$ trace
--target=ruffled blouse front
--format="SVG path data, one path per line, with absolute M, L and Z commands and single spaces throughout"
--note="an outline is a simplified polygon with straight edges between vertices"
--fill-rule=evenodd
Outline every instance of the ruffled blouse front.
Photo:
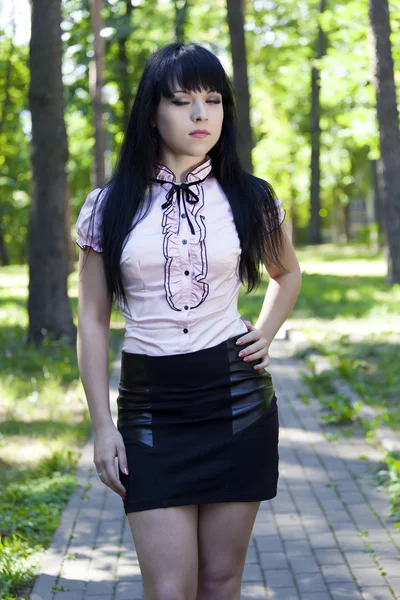
M 121 255 L 121 270 L 128 303 L 127 309 L 121 305 L 119 309 L 126 319 L 126 326 L 123 350 L 153 356 L 191 352 L 216 345 L 228 338 L 246 332 L 247 328 L 236 308 L 241 282 L 238 275 L 241 247 L 229 201 L 212 172 L 211 158 L 207 156 L 207 160 L 187 174 L 184 182 L 177 183 L 173 172 L 161 163 L 155 168 L 149 210 L 144 218 L 138 222 L 130 233 Z M 82 248 L 89 245 L 98 252 L 102 250 L 100 229 L 103 194 L 99 198 L 92 241 L 87 229 L 95 201 L 100 191 L 96 189 L 89 194 L 81 210 L 76 226 L 78 237 L 77 244 Z M 280 208 L 280 224 L 285 218 L 285 210 Z
M 163 251 L 165 259 L 165 269 L 164 286 L 166 294 L 166 299 L 171 308 L 175 310 L 182 310 L 182 297 L 180 247 L 180 227 L 181 219 L 186 219 L 191 234 L 185 242 L 190 244 L 189 250 L 192 268 L 191 283 L 190 309 L 197 308 L 207 297 L 209 293 L 209 286 L 206 280 L 208 269 L 205 216 L 201 213 L 204 206 L 204 190 L 201 184 L 206 180 L 211 171 L 211 160 L 209 159 L 200 168 L 188 174 L 183 184 L 175 184 L 174 175 L 167 167 L 161 166 L 156 170 L 156 177 L 152 180 L 164 187 L 169 187 L 166 197 L 166 202 L 162 203 L 163 215 L 162 223 L 163 243 Z

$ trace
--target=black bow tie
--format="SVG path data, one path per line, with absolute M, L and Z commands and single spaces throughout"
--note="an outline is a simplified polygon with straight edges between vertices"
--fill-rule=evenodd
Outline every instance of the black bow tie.
M 174 194 L 177 194 L 178 208 L 180 212 L 180 203 L 182 198 L 185 213 L 191 232 L 194 236 L 195 231 L 189 216 L 186 203 L 194 205 L 199 201 L 199 197 L 189 186 L 197 185 L 203 182 L 207 177 L 202 180 L 198 180 L 193 182 L 178 183 L 152 178 L 152 181 L 163 184 L 170 183 L 171 186 L 166 195 L 166 200 L 162 205 L 162 209 L 168 208 L 172 203 Z

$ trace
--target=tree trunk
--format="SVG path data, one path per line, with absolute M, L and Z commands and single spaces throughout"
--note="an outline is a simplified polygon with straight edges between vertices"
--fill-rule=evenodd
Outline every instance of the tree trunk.
M 320 127 L 320 72 L 318 68 L 313 65 L 311 73 L 311 121 L 310 126 L 311 132 L 311 171 L 310 202 L 311 208 L 308 235 L 308 242 L 311 244 L 320 244 L 322 241 L 321 230 L 320 207 L 320 136 L 321 132 Z M 316 48 L 316 58 L 319 59 L 326 53 L 326 38 L 319 24 Z M 320 0 L 320 6 L 319 11 L 321 15 L 326 10 L 326 0 Z
M 250 172 L 253 170 L 251 153 L 253 146 L 252 134 L 250 118 L 250 97 L 247 70 L 247 63 L 244 32 L 245 14 L 245 2 L 241 0 L 227 0 L 227 13 L 230 38 L 230 43 L 233 66 L 233 74 L 235 95 L 238 120 L 238 150 L 241 163 L 244 169 Z
M 123 108 L 123 123 L 125 128 L 129 119 L 131 109 L 132 97 L 132 92 L 129 77 L 128 66 L 129 66 L 127 50 L 127 41 L 128 41 L 131 16 L 133 8 L 131 0 L 126 0 L 126 10 L 122 21 L 122 25 L 125 33 L 119 39 L 118 46 L 119 44 L 119 59 L 120 75 L 119 79 L 120 83 L 120 91 Z
M 6 72 L 4 80 L 4 98 L 3 103 L 1 108 L 0 123 L 0 135 L 7 117 L 10 100 L 11 75 L 11 71 L 13 62 L 14 45 L 15 29 L 15 23 L 13 19 L 12 26 L 12 36 L 9 49 L 8 56 L 6 60 Z
M 379 127 L 380 151 L 381 155 L 378 181 L 383 217 L 383 222 L 386 235 L 387 274 L 388 284 L 400 283 L 400 148 L 399 119 L 397 107 L 392 51 L 390 37 L 391 31 L 388 0 L 369 0 L 370 37 L 373 50 L 373 77 L 376 90 L 377 116 Z
M 383 237 L 384 233 L 382 206 L 380 197 L 380 193 L 378 181 L 378 161 L 370 159 L 370 170 L 374 202 L 374 215 L 380 237 Z
M 189 4 L 188 0 L 174 0 L 175 10 L 175 35 L 176 41 L 183 42 L 185 41 L 185 28 Z
M 95 176 L 94 187 L 103 187 L 105 182 L 104 149 L 103 108 L 102 103 L 102 96 L 104 65 L 105 42 L 100 33 L 104 25 L 102 13 L 104 5 L 104 0 L 90 0 L 92 23 L 92 28 L 94 39 L 94 57 L 89 66 L 89 88 L 93 99 L 94 111 L 95 137 Z
M 10 263 L 9 262 L 7 247 L 4 240 L 3 232 L 1 228 L 1 223 L 0 225 L 0 266 L 6 266 Z
M 62 55 L 61 32 L 61 0 L 32 0 L 31 35 L 29 64 L 31 77 L 29 92 L 29 98 L 32 121 L 31 159 L 32 163 L 32 194 L 28 240 L 29 256 L 29 289 L 28 306 L 29 320 L 28 343 L 40 344 L 46 336 L 55 340 L 64 336 L 72 343 L 77 338 L 67 291 L 68 261 L 68 246 L 65 223 L 65 198 L 66 180 L 65 167 L 68 156 L 68 150 L 64 116 L 64 102 L 61 67 Z
M 2 133 L 3 127 L 6 120 L 9 109 L 10 101 L 11 74 L 13 54 L 14 52 L 15 22 L 13 19 L 12 24 L 12 32 L 8 56 L 6 62 L 6 72 L 4 80 L 4 98 L 0 111 L 0 134 Z M 1 222 L 2 222 L 1 215 L 1 209 L 0 212 L 0 265 L 5 266 L 9 264 L 9 261 L 7 247 L 4 238 Z
M 344 238 L 346 243 L 350 242 L 351 238 L 350 216 L 350 202 L 348 203 L 343 205 L 343 228 Z

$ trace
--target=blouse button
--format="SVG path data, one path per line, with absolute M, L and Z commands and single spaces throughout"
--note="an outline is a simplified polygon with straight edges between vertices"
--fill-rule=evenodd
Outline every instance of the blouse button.
M 187 275 L 189 275 L 189 271 L 187 270 L 185 270 L 184 274 Z
M 188 329 L 186 328 L 184 329 L 183 330 L 183 331 L 185 334 L 188 333 Z
M 184 212 L 182 215 L 181 213 L 181 218 L 186 218 L 186 214 Z
M 188 304 L 187 306 L 186 304 L 184 307 L 185 310 L 188 310 L 189 308 Z
M 182 244 L 185 244 L 183 245 L 187 244 L 187 240 L 185 239 L 183 239 L 182 242 Z

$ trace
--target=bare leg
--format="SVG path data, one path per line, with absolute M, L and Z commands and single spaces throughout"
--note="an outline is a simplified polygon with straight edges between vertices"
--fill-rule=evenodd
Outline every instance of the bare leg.
M 260 504 L 260 502 L 231 502 L 225 503 L 199 504 L 199 528 L 198 532 L 199 548 L 199 574 L 197 600 L 240 600 L 241 585 L 245 560 L 252 530 Z
M 198 515 L 198 505 L 181 506 L 164 508 L 128 513 L 128 518 L 135 544 L 143 580 L 144 592 L 144 600 L 195 600 L 197 588 L 198 568 L 198 542 L 197 537 Z

